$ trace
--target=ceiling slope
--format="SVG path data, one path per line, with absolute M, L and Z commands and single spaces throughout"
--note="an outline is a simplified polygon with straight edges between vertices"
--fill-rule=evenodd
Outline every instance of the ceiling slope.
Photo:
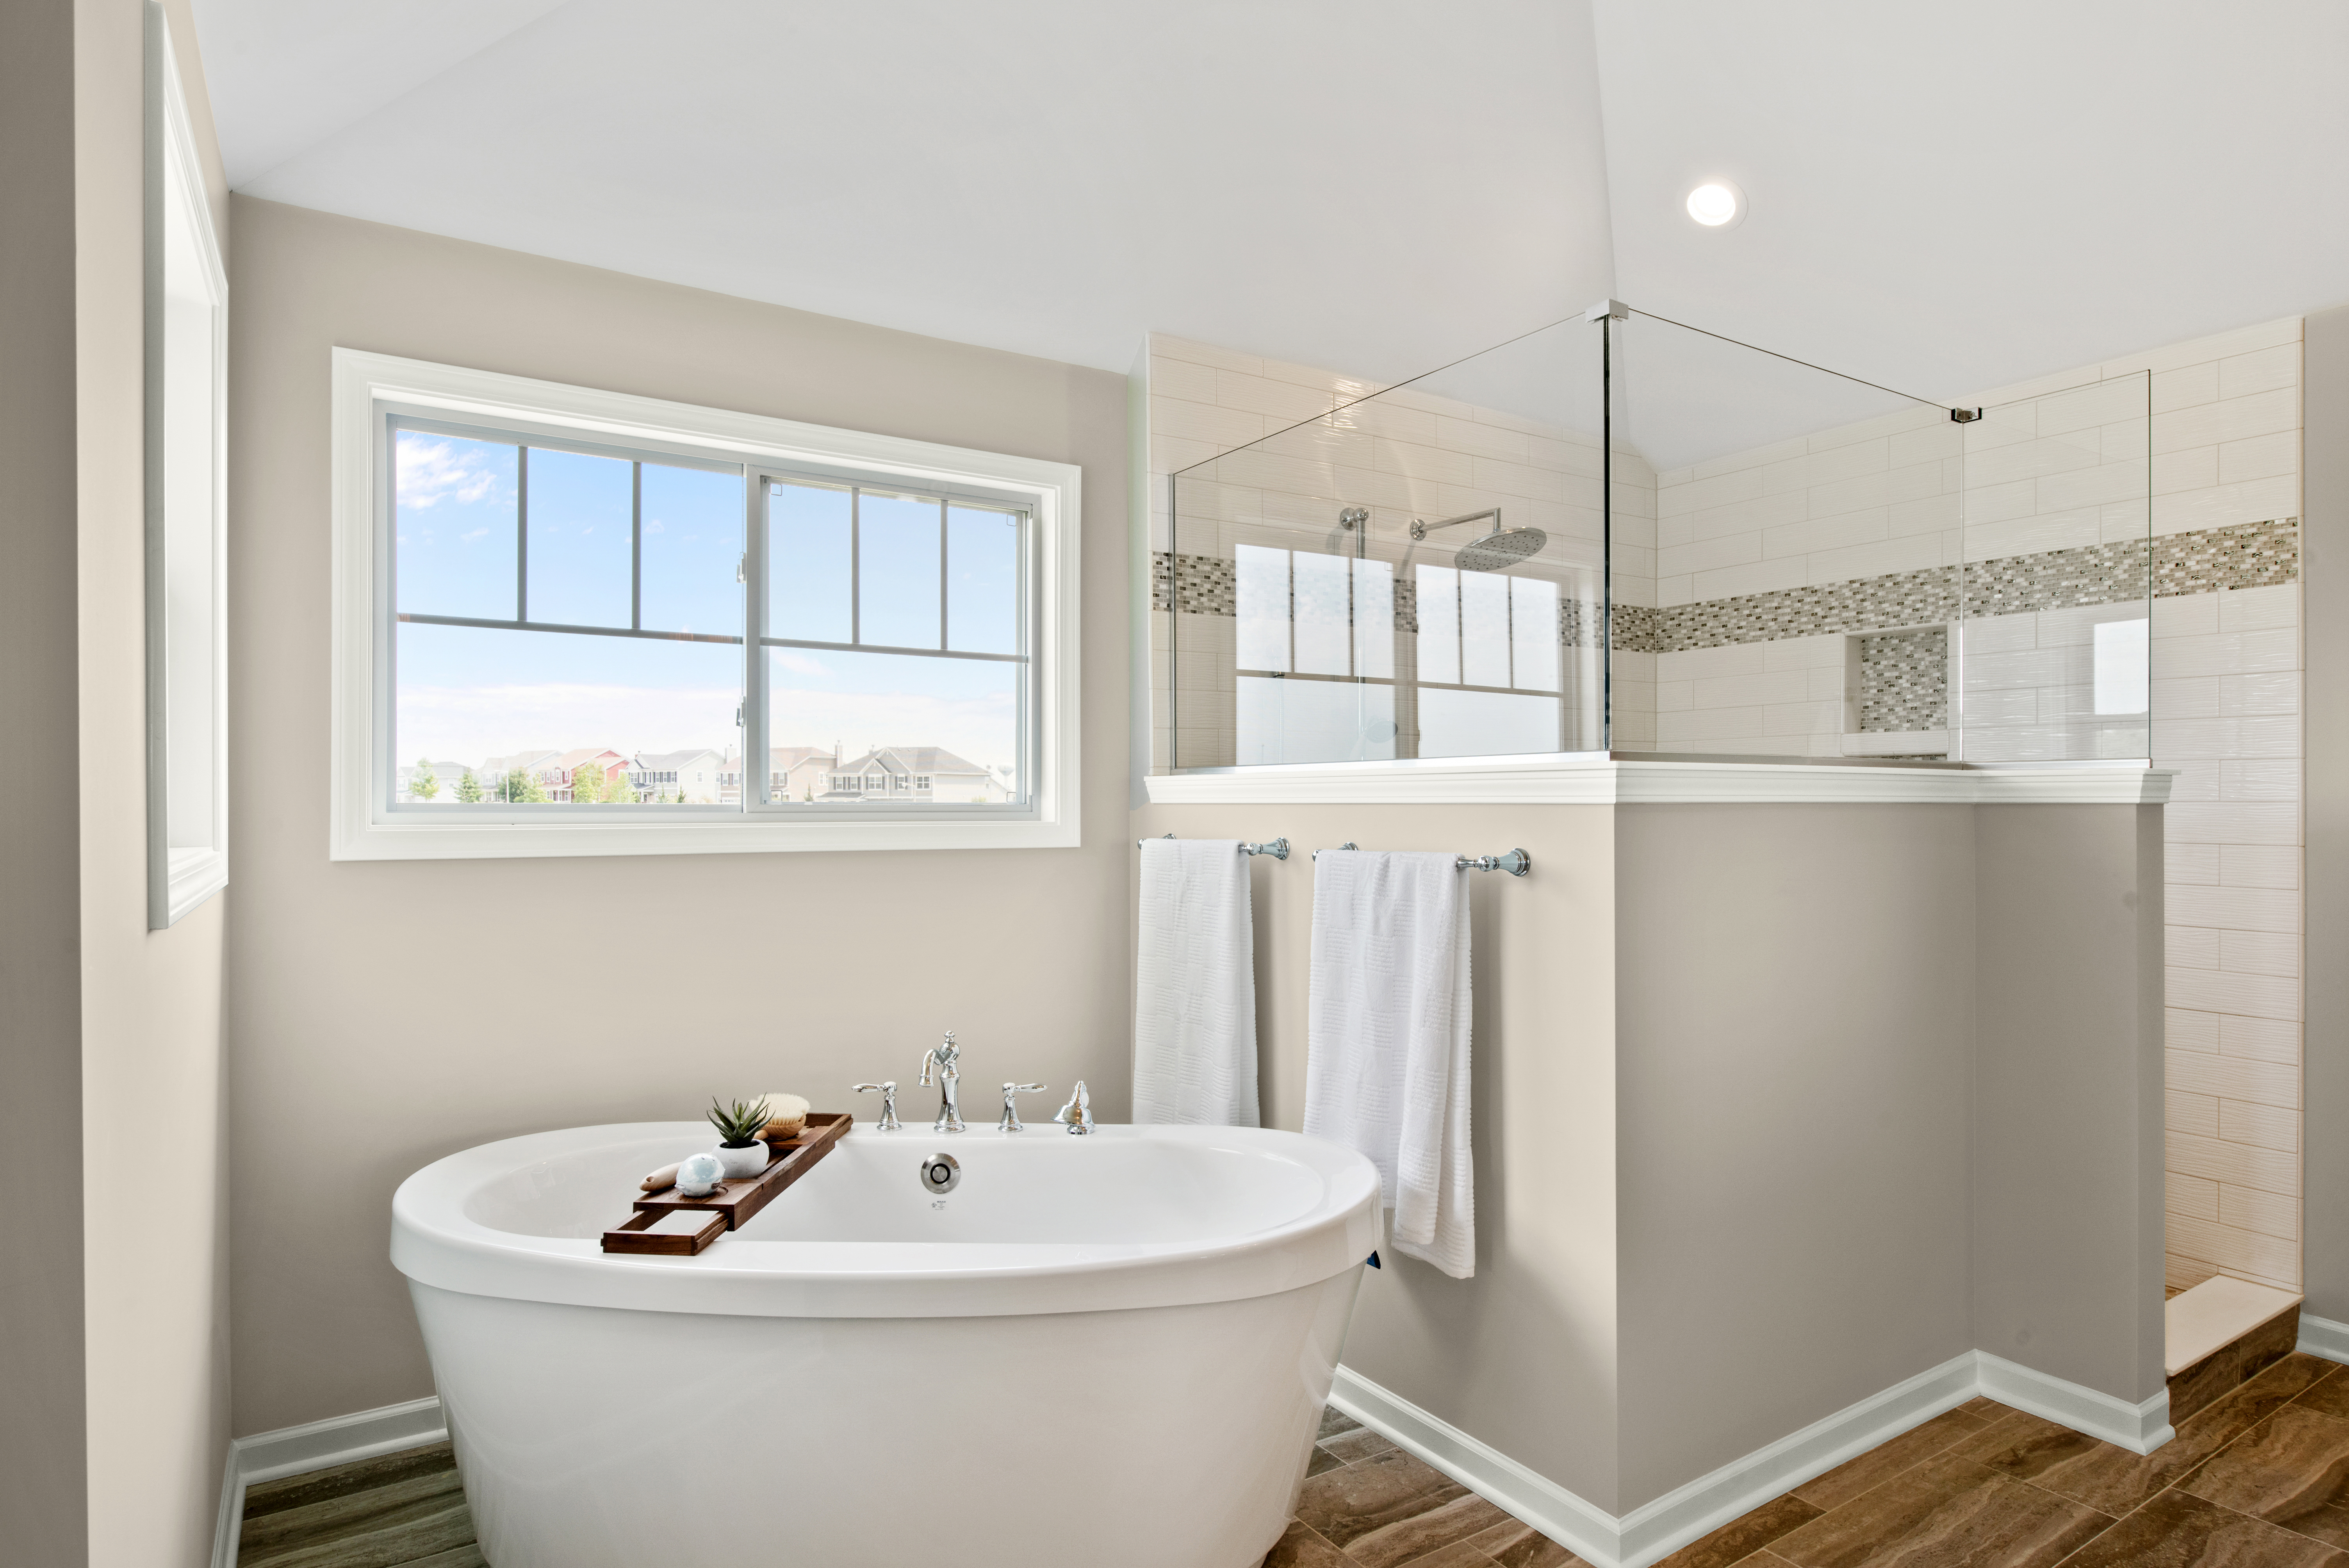
M 238 184 L 250 194 L 916 331 L 1123 371 L 1149 327 L 1388 378 L 1453 358 L 1580 307 L 1613 284 L 1591 34 L 1586 0 L 1483 0 L 1456 7 L 1388 0 L 1116 6 L 1079 0 L 981 5 L 942 0 L 859 5 L 710 0 L 687 7 L 574 0 L 463 57 L 388 103 Z M 308 132 L 246 102 L 243 145 L 271 148 Z M 198 0 L 201 11 L 225 18 L 284 0 Z M 265 100 L 248 77 L 234 90 Z

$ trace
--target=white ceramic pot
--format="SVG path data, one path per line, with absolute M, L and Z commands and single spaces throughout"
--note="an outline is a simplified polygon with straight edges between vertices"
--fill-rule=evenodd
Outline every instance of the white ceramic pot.
M 770 1147 L 762 1141 L 755 1141 L 747 1148 L 730 1148 L 722 1145 L 711 1150 L 728 1178 L 740 1178 L 755 1176 L 764 1170 L 770 1161 Z

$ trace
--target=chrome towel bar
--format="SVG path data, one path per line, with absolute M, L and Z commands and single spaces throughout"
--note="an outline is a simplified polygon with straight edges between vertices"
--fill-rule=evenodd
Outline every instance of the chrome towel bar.
M 1249 856 L 1268 855 L 1278 861 L 1287 861 L 1290 852 L 1289 841 L 1284 837 L 1266 842 L 1241 842 L 1237 846 L 1239 853 Z M 1176 836 L 1172 832 L 1160 836 L 1164 839 L 1172 840 Z M 1144 840 L 1137 842 L 1145 844 L 1154 841 Z
M 1530 869 L 1530 856 L 1524 849 L 1516 848 L 1499 855 L 1487 855 L 1475 857 L 1457 856 L 1454 861 L 1455 870 L 1502 871 L 1516 877 L 1526 876 Z M 1359 845 L 1350 841 L 1336 847 L 1336 851 L 1358 851 Z M 1337 851 L 1318 850 L 1312 852 L 1315 859 L 1321 853 Z

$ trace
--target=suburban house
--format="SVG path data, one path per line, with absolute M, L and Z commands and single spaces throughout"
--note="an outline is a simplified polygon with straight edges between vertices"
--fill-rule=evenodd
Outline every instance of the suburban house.
M 640 796 L 649 800 L 665 796 L 674 802 L 681 798 L 683 803 L 719 804 L 719 774 L 724 770 L 725 759 L 718 751 L 703 748 L 653 754 L 640 754 L 627 764 L 628 777 Z
M 502 781 L 517 769 L 531 778 L 536 779 L 563 754 L 545 748 L 534 748 L 517 753 L 489 758 L 481 763 L 476 774 L 486 795 L 494 796 Z
M 987 769 L 936 747 L 889 747 L 874 748 L 862 757 L 829 769 L 819 799 L 841 801 L 864 799 L 993 803 L 1010 798 L 1004 782 Z
M 836 745 L 829 749 L 812 747 L 774 747 L 770 752 L 769 799 L 778 801 L 811 801 L 830 789 L 829 776 L 839 768 L 839 752 Z
M 574 786 L 581 770 L 590 770 L 600 777 L 601 785 L 607 785 L 629 768 L 628 758 L 608 748 L 581 748 L 563 753 L 548 761 L 543 762 L 533 775 L 552 800 L 567 802 L 574 799 Z

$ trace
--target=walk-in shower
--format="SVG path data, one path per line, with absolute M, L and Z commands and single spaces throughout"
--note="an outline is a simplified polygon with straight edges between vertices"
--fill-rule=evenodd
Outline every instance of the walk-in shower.
M 1330 408 L 1168 476 L 1154 583 L 1154 640 L 1164 655 L 1159 765 L 1183 769 L 1283 763 L 1609 750 L 1808 760 L 2073 761 L 2149 757 L 2148 616 L 2162 562 L 2150 515 L 2149 377 L 2143 372 L 1926 398 L 1611 302 L 1428 374 L 1385 388 L 1329 394 Z

